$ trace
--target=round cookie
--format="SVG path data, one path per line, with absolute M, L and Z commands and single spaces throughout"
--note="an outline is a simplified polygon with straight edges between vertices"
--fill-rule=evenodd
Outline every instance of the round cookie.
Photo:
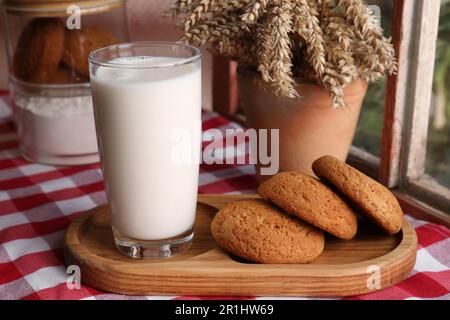
M 393 234 L 397 233 L 401 230 L 403 223 L 403 212 L 395 196 L 384 186 L 345 163 L 331 156 L 325 156 L 316 160 L 313 164 L 313 170 L 316 175 L 333 186 L 345 196 L 364 214 L 389 234 Z
M 114 44 L 118 43 L 118 40 L 108 33 L 96 27 L 84 27 L 80 30 L 67 30 L 65 34 L 64 48 L 62 60 L 65 65 L 74 70 L 79 74 L 86 77 L 89 77 L 89 73 L 88 56 L 91 51 Z
M 278 208 L 260 199 L 244 200 L 228 204 L 217 213 L 211 224 L 211 231 L 214 238 L 224 249 L 242 258 L 252 261 L 269 264 L 301 264 L 311 262 L 323 252 L 324 246 L 324 237 L 321 231 L 299 220 L 287 215 Z
M 23 30 L 18 42 L 15 52 L 13 62 L 13 71 L 15 76 L 21 80 L 39 84 L 48 83 L 57 69 L 62 57 L 64 42 L 64 24 L 59 18 L 37 18 L 30 21 Z
M 357 229 L 357 216 L 347 203 L 336 194 L 328 187 L 316 179 L 300 172 L 284 172 L 276 175 L 259 185 L 258 192 L 261 197 L 272 202 L 290 214 L 295 216 L 341 239 L 350 240 L 356 235 Z

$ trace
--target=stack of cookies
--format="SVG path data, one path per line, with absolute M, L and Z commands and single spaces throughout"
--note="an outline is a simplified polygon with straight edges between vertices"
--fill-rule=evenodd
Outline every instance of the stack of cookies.
M 211 232 L 216 241 L 226 250 L 235 255 L 248 260 L 261 263 L 288 264 L 310 263 L 323 252 L 325 243 L 324 232 L 344 240 L 354 239 L 358 229 L 358 214 L 362 214 L 388 234 L 396 234 L 401 230 L 403 223 L 403 212 L 395 196 L 384 186 L 345 163 L 330 156 L 325 156 L 313 162 L 313 170 L 320 180 L 299 172 L 285 172 L 277 174 L 259 186 L 258 192 L 262 199 L 246 200 L 231 203 L 220 209 L 211 224 Z
M 53 84 L 58 83 L 62 84 L 84 82 L 89 80 L 88 55 L 93 50 L 119 42 L 113 36 L 98 28 L 86 26 L 79 30 L 70 30 L 66 28 L 62 20 L 58 18 L 37 18 L 30 21 L 25 27 L 20 36 L 14 55 L 13 68 L 13 72 L 16 78 L 23 81 L 38 84 Z

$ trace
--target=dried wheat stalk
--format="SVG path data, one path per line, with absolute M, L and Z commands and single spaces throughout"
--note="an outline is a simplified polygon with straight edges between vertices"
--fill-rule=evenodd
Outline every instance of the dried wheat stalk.
M 289 37 L 293 29 L 292 14 L 291 16 L 292 4 L 290 0 L 273 0 L 267 9 L 268 11 L 266 23 L 260 25 L 257 31 L 257 54 L 259 63 L 258 70 L 261 74 L 263 81 L 269 85 L 277 95 L 292 98 L 298 97 L 298 93 L 294 88 L 295 82 L 292 76 L 292 62 L 291 41 Z
M 176 0 L 171 10 L 172 15 L 180 17 L 185 30 L 184 41 L 196 45 L 209 44 L 213 51 L 231 58 L 260 73 L 262 82 L 280 97 L 294 98 L 299 95 L 295 88 L 294 76 L 302 76 L 315 81 L 326 89 L 333 95 L 333 107 L 344 107 L 344 87 L 359 78 L 371 81 L 379 80 L 385 73 L 392 73 L 396 71 L 395 52 L 390 40 L 383 37 L 383 31 L 377 24 L 370 10 L 363 0 Z
M 243 24 L 244 28 L 247 25 L 255 24 L 259 18 L 260 15 L 263 14 L 267 7 L 267 5 L 269 1 L 267 0 L 251 0 L 244 10 L 244 12 L 241 16 L 242 22 L 243 20 Z

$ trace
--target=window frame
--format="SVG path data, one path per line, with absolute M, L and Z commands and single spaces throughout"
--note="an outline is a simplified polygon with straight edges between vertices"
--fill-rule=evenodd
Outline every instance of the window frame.
M 393 40 L 398 56 L 398 73 L 388 80 L 387 88 L 381 158 L 380 163 L 380 182 L 391 188 L 396 187 L 418 200 L 430 204 L 439 211 L 450 213 L 450 190 L 438 184 L 433 178 L 426 174 L 425 166 L 426 162 L 427 143 L 434 76 L 435 61 L 436 53 L 436 42 L 438 34 L 441 1 L 409 0 L 394 0 Z

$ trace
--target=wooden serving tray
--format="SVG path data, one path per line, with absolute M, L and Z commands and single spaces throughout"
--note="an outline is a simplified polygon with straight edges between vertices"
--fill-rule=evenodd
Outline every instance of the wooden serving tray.
M 186 252 L 172 258 L 160 261 L 136 260 L 126 257 L 116 250 L 113 240 L 106 206 L 101 206 L 78 218 L 68 228 L 65 238 L 66 264 L 79 264 L 81 271 L 81 281 L 96 288 L 115 293 L 135 295 L 194 295 L 293 296 L 347 296 L 367 293 L 378 289 L 369 289 L 368 282 L 373 284 L 374 270 L 379 266 L 380 276 L 380 289 L 387 288 L 404 279 L 409 275 L 415 263 L 417 240 L 415 231 L 409 223 L 405 221 L 402 232 L 392 237 L 381 233 L 372 226 L 361 223 L 357 237 L 351 241 L 343 241 L 327 235 L 324 253 L 312 263 L 307 265 L 266 265 L 250 263 L 238 258 L 231 256 L 219 247 L 210 234 L 210 223 L 218 209 L 229 202 L 254 196 L 199 195 L 195 230 L 195 237 L 191 248 Z

